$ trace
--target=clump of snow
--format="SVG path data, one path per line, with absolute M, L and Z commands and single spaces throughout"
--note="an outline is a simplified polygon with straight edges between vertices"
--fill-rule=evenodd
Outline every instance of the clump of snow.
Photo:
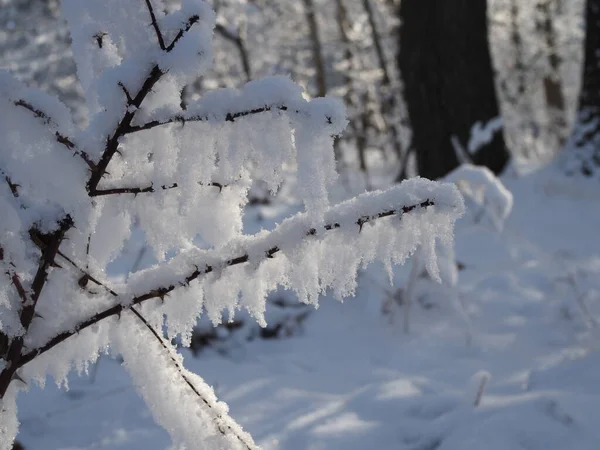
M 513 197 L 511 193 L 495 175 L 486 167 L 469 164 L 463 164 L 445 177 L 446 181 L 456 183 L 463 194 L 473 201 L 479 206 L 480 210 L 471 212 L 473 221 L 481 221 L 481 215 L 485 215 L 490 220 L 492 224 L 498 231 L 502 230 L 503 226 L 511 211 L 513 203 Z
M 467 147 L 468 152 L 472 155 L 478 151 L 487 144 L 491 142 L 495 134 L 496 133 L 501 131 L 503 126 L 503 120 L 501 116 L 498 116 L 483 124 L 480 122 L 476 122 L 472 127 L 470 131 L 470 135 Z

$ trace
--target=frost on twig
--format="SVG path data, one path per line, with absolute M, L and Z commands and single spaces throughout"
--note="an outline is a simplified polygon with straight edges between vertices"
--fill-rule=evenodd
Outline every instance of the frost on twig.
M 123 356 L 124 364 L 157 421 L 168 429 L 176 446 L 256 449 L 255 445 L 200 378 L 186 371 L 168 339 L 179 335 L 186 344 L 202 310 L 217 325 L 225 313 L 245 307 L 263 327 L 266 295 L 281 286 L 296 292 L 301 301 L 316 305 L 320 295 L 329 290 L 340 299 L 355 293 L 357 271 L 374 260 L 382 261 L 391 273 L 391 265 L 404 262 L 419 246 L 431 275 L 436 278 L 435 240 L 451 241 L 454 222 L 463 212 L 462 198 L 454 186 L 421 179 L 410 180 L 384 192 L 371 192 L 335 206 L 329 204 L 328 190 L 336 178 L 332 137 L 342 132 L 346 123 L 343 107 L 333 99 L 304 100 L 301 89 L 284 76 L 250 82 L 240 90 L 222 88 L 181 109 L 179 93 L 210 66 L 214 13 L 204 0 L 184 0 L 180 9 L 165 16 L 160 0 L 99 0 L 95 1 L 63 0 L 63 12 L 70 25 L 78 74 L 90 114 L 87 127 L 79 130 L 72 122 L 68 109 L 54 98 L 25 87 L 3 71 L 0 76 L 0 206 L 0 416 L 3 426 L 0 448 L 10 448 L 17 431 L 15 395 L 26 384 L 53 376 L 60 385 L 72 369 L 82 372 L 106 349 Z M 261 179 L 272 192 L 283 182 L 283 168 L 296 168 L 298 192 L 306 210 L 280 223 L 273 231 L 244 235 L 241 220 L 252 181 Z M 109 279 L 106 272 L 130 237 L 134 220 L 157 258 L 157 265 L 133 274 L 125 283 Z

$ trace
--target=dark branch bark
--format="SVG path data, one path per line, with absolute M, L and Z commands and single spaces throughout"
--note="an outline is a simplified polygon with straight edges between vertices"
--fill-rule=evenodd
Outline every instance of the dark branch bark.
M 72 140 L 58 131 L 56 131 L 55 134 L 56 141 L 61 144 L 74 153 L 74 155 L 78 156 L 84 160 L 90 169 L 94 170 L 95 165 L 86 152 L 77 150 Z M 35 108 L 32 104 L 21 99 L 14 102 L 15 106 L 22 107 L 32 112 L 34 116 L 42 120 L 46 125 L 58 127 L 54 120 L 40 109 Z
M 187 285 L 192 281 L 215 270 L 213 266 L 207 265 L 203 268 L 197 268 L 179 282 L 153 290 L 133 298 L 125 304 L 119 304 L 98 313 L 86 320 L 81 322 L 74 330 L 67 330 L 59 334 L 42 346 L 24 355 L 19 361 L 19 367 L 32 360 L 39 355 L 45 353 L 70 337 L 91 326 L 109 317 L 116 316 L 129 309 L 148 300 L 158 298 L 162 299 L 178 287 Z M 364 225 L 375 220 L 397 215 L 401 218 L 405 213 L 435 205 L 429 198 L 422 202 L 405 206 L 401 208 L 387 210 L 373 216 L 361 216 L 355 222 L 360 231 Z M 231 267 L 249 262 L 249 255 L 246 253 L 224 262 L 223 267 Z M 266 251 L 265 257 L 270 258 L 280 251 L 279 247 L 275 246 Z M 324 226 L 323 230 L 328 231 L 341 228 L 340 223 L 332 223 Z M 317 234 L 317 230 L 313 228 L 307 231 L 306 236 L 313 236 Z
M 92 172 L 87 184 L 87 189 L 90 196 L 93 196 L 100 181 L 106 172 L 108 166 L 114 155 L 117 151 L 120 139 L 124 136 L 131 127 L 131 123 L 135 115 L 135 110 L 128 109 L 117 126 L 112 136 L 108 139 L 102 156 L 96 167 Z M 154 86 L 164 74 L 157 65 L 154 65 L 145 81 L 137 94 L 127 106 L 134 106 L 136 109 L 140 107 L 143 101 L 150 92 Z
M 155 120 L 142 125 L 133 126 L 129 126 L 125 133 L 126 134 L 147 130 L 160 126 L 175 123 L 185 124 L 187 122 L 205 122 L 211 119 L 207 116 L 194 116 L 184 117 L 182 114 L 171 118 L 165 121 L 161 121 Z M 273 105 L 249 110 L 234 112 L 230 112 L 226 114 L 224 121 L 229 122 L 233 122 L 239 118 L 257 114 L 274 110 L 285 111 L 289 110 L 287 106 L 278 106 Z M 328 121 L 332 121 L 329 117 Z
M 145 187 L 124 187 L 120 188 L 98 189 L 93 192 L 90 196 L 103 196 L 123 194 L 131 194 L 136 195 L 144 193 L 153 193 L 159 190 L 168 190 L 175 189 L 179 187 L 178 183 L 174 183 L 170 185 L 162 185 L 158 188 L 156 188 L 152 185 Z M 204 186 L 210 186 L 219 188 L 219 193 L 225 187 L 229 185 L 213 182 L 205 184 L 200 182 L 197 184 Z
M 161 50 L 165 51 L 166 49 L 164 38 L 161 31 L 156 18 L 152 4 L 150 0 L 145 0 L 147 8 L 149 12 L 151 19 L 152 25 L 154 29 Z
M 59 228 L 51 234 L 43 234 L 36 230 L 32 230 L 31 234 L 36 236 L 35 243 L 39 245 L 42 251 L 37 271 L 32 282 L 29 297 L 26 293 L 18 278 L 14 276 L 12 280 L 23 301 L 23 307 L 20 314 L 20 318 L 21 324 L 26 333 L 30 326 L 35 315 L 35 309 L 40 296 L 47 280 L 50 267 L 55 266 L 55 259 L 66 233 L 73 225 L 72 219 L 68 216 L 59 223 Z M 19 367 L 23 366 L 22 357 L 22 352 L 24 345 L 24 337 L 20 336 L 13 339 L 8 348 L 6 356 L 6 366 L 0 374 L 0 398 L 3 398 L 9 386 Z
M 183 36 L 186 32 L 190 30 L 193 25 L 198 22 L 199 18 L 200 17 L 196 15 L 191 17 L 190 17 L 187 22 L 185 27 L 179 31 L 171 43 L 166 49 L 167 52 L 173 51 L 172 50 L 176 44 Z

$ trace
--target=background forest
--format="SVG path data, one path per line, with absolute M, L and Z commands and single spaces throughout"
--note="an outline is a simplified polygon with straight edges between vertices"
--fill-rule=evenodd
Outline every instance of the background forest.
M 199 318 L 187 348 L 180 348 L 189 370 L 202 376 L 229 406 L 231 414 L 263 449 L 405 449 L 409 450 L 508 449 L 596 449 L 600 440 L 600 360 L 599 345 L 600 287 L 600 0 L 211 0 L 216 14 L 213 67 L 179 93 L 182 110 L 215 88 L 234 87 L 271 75 L 288 75 L 304 88 L 305 99 L 335 95 L 345 102 L 349 124 L 333 144 L 339 177 L 329 195 L 334 203 L 364 192 L 386 188 L 417 176 L 456 183 L 468 209 L 456 225 L 454 248 L 438 248 L 441 283 L 431 278 L 419 251 L 403 266 L 388 268 L 376 263 L 359 272 L 356 294 L 341 304 L 328 293 L 322 297 L 318 312 L 285 289 L 270 294 L 263 328 L 243 310 L 216 328 L 205 313 Z M 83 375 L 69 374 L 67 386 L 32 387 L 18 398 L 20 423 L 18 442 L 24 449 L 175 449 L 167 432 L 156 424 L 121 366 L 122 359 L 102 355 Z M 77 126 L 86 127 L 88 114 L 71 47 L 71 38 L 57 0 L 0 0 L 0 66 L 28 85 L 58 96 L 72 110 Z M 244 234 L 273 229 L 283 218 L 302 210 L 301 185 L 291 169 L 276 193 L 264 182 L 253 183 L 243 215 Z M 109 278 L 122 281 L 158 261 L 139 225 L 145 219 L 141 213 L 119 257 L 106 268 Z M 164 0 L 166 13 L 179 8 L 177 0 Z M 343 268 L 345 255 L 332 255 Z

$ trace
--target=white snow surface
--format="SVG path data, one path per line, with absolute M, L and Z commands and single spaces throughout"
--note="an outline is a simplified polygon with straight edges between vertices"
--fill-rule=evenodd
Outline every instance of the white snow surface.
M 456 259 L 462 264 L 457 285 L 452 291 L 421 278 L 418 301 L 411 311 L 411 334 L 402 333 L 402 307 L 396 304 L 391 314 L 382 315 L 381 307 L 392 294 L 386 275 L 375 266 L 361 274 L 356 297 L 341 304 L 326 296 L 320 300 L 320 310 L 309 317 L 301 336 L 285 339 L 233 344 L 226 355 L 206 350 L 196 359 L 184 349 L 186 367 L 202 376 L 229 408 L 231 414 L 263 449 L 411 449 L 463 450 L 467 449 L 530 450 L 596 449 L 600 440 L 600 362 L 598 324 L 600 317 L 600 213 L 600 194 L 586 180 L 566 179 L 550 169 L 521 178 L 502 180 L 515 199 L 512 212 L 501 232 L 465 219 L 458 222 L 455 245 Z M 168 434 L 158 426 L 118 361 L 103 355 L 87 376 L 70 375 L 68 392 L 49 386 L 42 390 L 34 386 L 18 398 L 21 424 L 19 438 L 27 449 L 175 449 Z M 401 289 L 410 268 L 397 268 L 394 289 Z

